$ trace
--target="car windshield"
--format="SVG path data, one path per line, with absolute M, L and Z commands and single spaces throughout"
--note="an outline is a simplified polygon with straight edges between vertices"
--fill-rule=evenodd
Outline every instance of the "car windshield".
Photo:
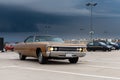
M 102 45 L 107 45 L 103 42 L 98 42 Z
M 49 36 L 36 36 L 35 41 L 36 42 L 47 42 L 45 41 L 52 42 L 62 42 L 63 43 L 64 42 L 61 38 Z
M 117 43 L 111 42 L 108 43 L 112 44 L 116 44 Z

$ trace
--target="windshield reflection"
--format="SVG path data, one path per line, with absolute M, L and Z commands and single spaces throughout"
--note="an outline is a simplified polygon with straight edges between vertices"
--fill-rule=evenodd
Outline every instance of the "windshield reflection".
M 64 42 L 61 38 L 57 37 L 47 36 L 36 36 L 35 41 L 36 42 L 62 42 L 63 43 Z

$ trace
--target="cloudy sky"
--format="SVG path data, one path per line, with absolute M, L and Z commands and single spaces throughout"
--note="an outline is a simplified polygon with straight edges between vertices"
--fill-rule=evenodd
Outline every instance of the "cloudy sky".
M 120 30 L 120 11 L 119 9 L 120 5 L 120 0 L 0 0 L 0 29 L 1 35 L 6 35 L 10 34 L 14 36 L 15 36 L 18 32 L 19 36 L 21 32 L 22 34 L 21 35 L 26 35 L 24 33 L 33 33 L 48 34 L 52 34 L 66 36 L 72 37 L 74 36 L 78 37 L 78 36 L 82 37 L 86 36 L 89 37 L 90 27 L 90 7 L 89 7 L 84 4 L 87 4 L 89 2 L 98 3 L 98 5 L 94 7 L 93 8 L 93 29 L 95 32 L 95 36 L 99 37 L 103 36 L 104 37 L 108 37 L 112 36 L 119 37 L 120 33 L 119 28 Z

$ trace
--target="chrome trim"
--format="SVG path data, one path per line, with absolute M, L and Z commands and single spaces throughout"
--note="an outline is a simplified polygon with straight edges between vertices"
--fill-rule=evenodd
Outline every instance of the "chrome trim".
M 75 57 L 83 57 L 87 54 L 83 52 L 75 52 L 69 51 L 71 52 L 67 51 L 62 52 L 64 51 L 52 51 L 50 52 L 46 52 L 47 57 L 54 57 L 63 58 L 68 58 L 68 57 L 66 57 L 66 54 L 71 54 L 73 56 L 69 57 L 69 58 Z

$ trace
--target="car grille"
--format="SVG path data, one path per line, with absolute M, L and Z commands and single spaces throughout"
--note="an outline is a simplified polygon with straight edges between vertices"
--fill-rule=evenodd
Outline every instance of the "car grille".
M 56 51 L 77 51 L 77 48 L 79 47 L 54 47 L 57 48 Z

